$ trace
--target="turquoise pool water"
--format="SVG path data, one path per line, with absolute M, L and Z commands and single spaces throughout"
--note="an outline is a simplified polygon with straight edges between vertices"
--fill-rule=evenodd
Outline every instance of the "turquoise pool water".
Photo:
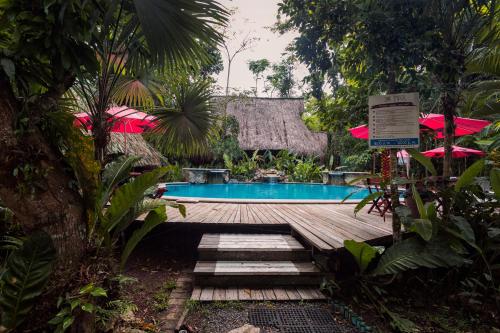
M 249 184 L 243 183 L 235 183 L 233 184 L 171 184 L 167 185 L 168 190 L 164 196 L 171 197 L 209 198 L 226 199 L 272 199 L 295 200 L 342 200 L 351 193 L 356 192 L 348 199 L 363 199 L 368 193 L 367 189 L 351 186 L 343 186 L 316 184 L 286 184 L 280 183 L 276 184 L 258 183 L 253 183 Z

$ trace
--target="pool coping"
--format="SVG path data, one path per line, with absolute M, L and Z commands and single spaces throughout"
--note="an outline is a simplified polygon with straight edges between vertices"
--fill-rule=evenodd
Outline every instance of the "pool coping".
M 359 200 L 351 199 L 353 200 L 336 200 L 298 199 L 238 199 L 216 198 L 192 197 L 163 196 L 162 196 L 162 200 L 163 199 L 170 201 L 175 201 L 181 203 L 195 203 L 199 202 L 210 203 L 250 203 L 248 204 L 257 203 L 262 203 L 285 204 L 356 204 L 362 201 L 361 199 Z

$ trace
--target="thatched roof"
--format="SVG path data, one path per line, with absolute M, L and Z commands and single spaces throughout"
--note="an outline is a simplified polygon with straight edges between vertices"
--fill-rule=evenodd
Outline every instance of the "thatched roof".
M 304 111 L 304 100 L 300 98 L 253 98 L 215 97 L 218 111 L 223 114 L 225 105 L 227 102 L 227 113 L 234 116 L 239 121 L 240 131 L 238 139 L 240 146 L 243 150 L 281 150 L 285 149 L 301 155 L 323 156 L 327 145 L 327 137 L 325 133 L 315 133 L 310 131 L 301 119 L 301 115 Z
M 148 144 L 141 134 L 133 134 L 111 133 L 111 138 L 108 147 L 108 154 L 121 154 L 142 157 L 136 165 L 142 167 L 156 167 L 160 166 L 162 161 L 164 158 L 158 151 Z

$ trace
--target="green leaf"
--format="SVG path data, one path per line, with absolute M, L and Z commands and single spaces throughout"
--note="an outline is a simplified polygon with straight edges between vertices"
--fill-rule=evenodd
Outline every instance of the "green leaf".
M 104 232 L 110 233 L 121 221 L 134 206 L 136 206 L 139 201 L 143 200 L 144 194 L 146 190 L 159 182 L 159 179 L 169 170 L 166 168 L 159 168 L 150 172 L 142 174 L 129 183 L 121 186 L 117 189 L 111 199 L 111 203 L 105 214 L 102 227 Z
M 419 214 L 422 219 L 426 219 L 427 217 L 427 212 L 425 208 L 419 193 L 414 184 L 412 186 L 412 194 L 417 206 L 419 213 Z
M 373 272 L 373 275 L 395 274 L 420 267 L 434 268 L 460 266 L 468 262 L 468 261 L 454 251 L 449 245 L 446 239 L 438 237 L 427 243 L 416 237 L 412 237 L 395 244 L 387 249 L 382 256 L 376 268 Z
M 370 263 L 376 256 L 379 252 L 378 249 L 371 246 L 364 242 L 359 242 L 352 240 L 344 240 L 344 247 L 352 254 L 354 258 L 357 263 L 361 273 L 363 273 L 366 269 Z
M 416 150 L 414 149 L 409 148 L 405 150 L 411 155 L 412 159 L 413 158 L 428 170 L 433 176 L 437 176 L 437 172 L 431 160 Z
M 431 221 L 427 219 L 412 219 L 412 224 L 408 231 L 410 231 L 414 232 L 421 236 L 425 241 L 429 241 L 431 238 L 433 234 L 433 226 Z
M 91 313 L 93 312 L 95 307 L 94 306 L 93 304 L 89 303 L 84 303 L 86 304 L 82 304 L 81 309 L 86 312 Z
M 65 319 L 64 320 L 62 326 L 63 331 L 64 331 L 71 326 L 74 321 L 74 317 L 69 317 Z
M 365 206 L 372 201 L 384 195 L 384 192 L 380 192 L 375 192 L 370 194 L 364 198 L 355 206 L 354 210 L 354 214 L 356 214 L 358 212 Z
M 8 77 L 10 81 L 14 81 L 15 79 L 15 74 L 16 70 L 14 62 L 10 59 L 6 58 L 2 58 L 0 61 L 0 64 L 3 70 Z
M 10 329 L 14 329 L 26 319 L 38 297 L 42 292 L 52 270 L 52 266 L 56 256 L 56 251 L 54 247 L 50 236 L 46 233 L 42 231 L 36 231 L 25 241 L 21 248 L 13 252 L 9 257 L 5 266 L 6 272 L 2 275 L 0 284 L 4 284 L 0 296 L 0 303 L 2 310 L 1 325 Z
M 94 286 L 93 283 L 90 283 L 80 288 L 79 293 L 81 295 L 88 294 L 93 288 L 94 290 Z
M 179 211 L 183 218 L 184 217 L 185 219 L 186 215 L 186 206 L 181 204 L 179 204 L 179 208 L 178 206 Z
M 121 256 L 121 262 L 120 266 L 122 270 L 123 269 L 128 258 L 132 251 L 143 238 L 147 234 L 154 228 L 165 221 L 167 217 L 165 210 L 165 207 L 160 207 L 148 213 L 141 227 L 135 231 L 127 242 Z
M 90 291 L 90 295 L 94 296 L 95 297 L 107 297 L 107 291 L 100 287 L 95 287 Z
M 464 171 L 457 181 L 455 185 L 455 191 L 460 191 L 462 187 L 472 184 L 474 181 L 476 176 L 483 170 L 485 163 L 485 159 L 480 159 L 474 163 L 468 168 Z
M 492 168 L 490 172 L 490 180 L 491 186 L 494 192 L 497 199 L 498 200 L 500 200 L 500 169 L 498 168 Z

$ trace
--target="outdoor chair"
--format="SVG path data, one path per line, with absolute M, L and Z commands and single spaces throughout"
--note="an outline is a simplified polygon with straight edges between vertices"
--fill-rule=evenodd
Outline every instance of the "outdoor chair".
M 376 178 L 367 178 L 367 184 L 368 190 L 370 194 L 378 192 L 384 192 L 383 195 L 372 200 L 372 204 L 368 211 L 368 215 L 375 209 L 377 210 L 381 217 L 383 217 L 385 222 L 385 214 L 388 212 L 392 212 L 392 209 L 390 193 L 385 189 L 381 189 L 380 180 Z

